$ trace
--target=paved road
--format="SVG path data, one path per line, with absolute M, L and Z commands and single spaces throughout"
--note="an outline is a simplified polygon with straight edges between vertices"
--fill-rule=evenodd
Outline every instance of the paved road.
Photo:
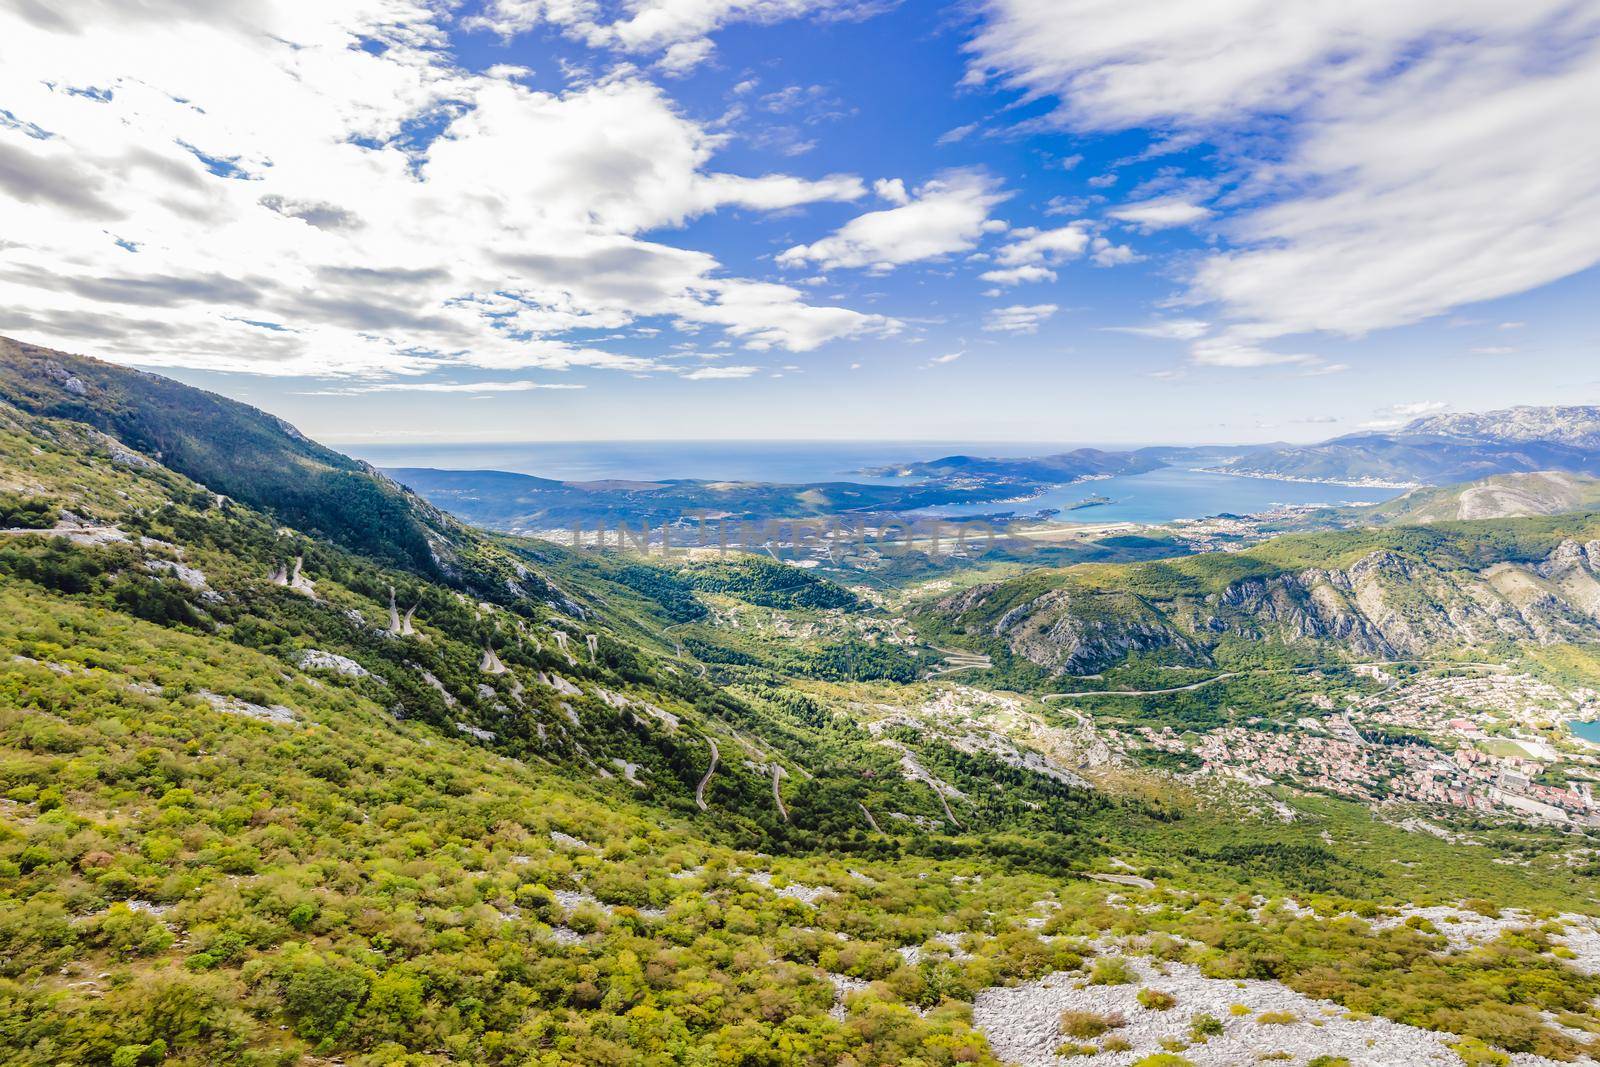
M 716 742 L 707 738 L 711 753 L 711 761 L 707 771 L 697 785 L 695 796 L 695 800 L 700 810 L 706 811 L 705 791 L 717 768 L 719 760 L 719 752 Z
M 1502 671 L 1510 669 L 1503 664 L 1467 661 L 1439 660 L 1398 660 L 1394 661 L 1377 661 L 1288 668 L 1260 669 L 1238 672 L 1226 672 L 1188 685 L 1149 690 L 1089 691 L 1070 693 L 1045 694 L 1038 699 L 1047 700 L 1107 696 L 1140 696 L 1163 695 L 1192 691 L 1225 680 L 1247 676 L 1270 675 L 1348 669 L 1360 666 L 1431 666 L 1472 667 Z
M 772 766 L 772 791 L 778 812 L 785 823 L 789 822 L 789 815 L 780 795 L 780 774 L 781 768 L 775 762 Z
M 948 666 L 928 671 L 923 677 L 930 678 L 960 671 L 972 669 L 990 669 L 993 665 L 991 656 L 960 650 L 955 650 L 934 646 L 935 650 L 945 655 Z

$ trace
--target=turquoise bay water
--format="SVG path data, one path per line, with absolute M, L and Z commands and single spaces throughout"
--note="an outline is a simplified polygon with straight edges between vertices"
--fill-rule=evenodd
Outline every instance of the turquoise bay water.
M 987 514 L 1008 510 L 1024 516 L 1046 508 L 1062 509 L 1056 522 L 1122 522 L 1158 523 L 1223 514 L 1252 514 L 1286 504 L 1312 504 L 1335 505 L 1382 502 L 1400 494 L 1397 490 L 1231 476 L 1170 467 L 1144 474 L 1075 483 L 1022 502 L 954 505 L 932 509 L 928 513 L 950 518 Z M 1112 502 L 1069 511 L 1073 504 L 1092 496 L 1109 497 Z
M 1591 742 L 1600 743 L 1600 721 L 1569 721 L 1568 725 L 1575 736 Z
M 507 471 L 568 481 L 691 479 L 737 480 L 783 483 L 842 481 L 887 483 L 896 479 L 862 476 L 860 469 L 933 459 L 954 454 L 990 456 L 1035 456 L 1082 447 L 1070 444 L 954 442 L 563 442 L 500 444 L 374 444 L 347 447 L 350 452 L 380 467 L 419 467 Z M 1281 504 L 1340 504 L 1380 502 L 1399 494 L 1390 490 L 1248 478 L 1198 472 L 1174 467 L 1139 475 L 1077 483 L 1022 502 L 972 504 L 931 509 L 928 514 L 950 518 L 1010 511 L 1027 516 L 1046 508 L 1062 509 L 1058 521 L 1155 523 L 1227 513 L 1254 514 Z M 1092 495 L 1112 498 L 1109 504 L 1071 511 L 1071 505 Z

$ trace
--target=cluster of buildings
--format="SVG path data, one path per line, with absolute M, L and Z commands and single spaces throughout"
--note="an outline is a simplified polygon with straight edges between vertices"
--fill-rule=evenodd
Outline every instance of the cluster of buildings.
M 1405 801 L 1560 824 L 1600 825 L 1600 756 L 1562 750 L 1533 731 L 1574 715 L 1600 713 L 1593 690 L 1564 691 L 1526 675 L 1499 671 L 1483 675 L 1434 675 L 1363 698 L 1351 698 L 1343 711 L 1330 711 L 1332 700 L 1311 701 L 1315 713 L 1301 717 L 1292 729 L 1253 720 L 1248 724 L 1182 736 L 1170 727 L 1138 727 L 1135 732 L 1147 747 L 1199 757 L 1206 772 L 1259 785 L 1282 784 L 1331 793 L 1367 802 Z
M 1562 720 L 1600 716 L 1600 694 L 1588 689 L 1566 691 L 1525 674 L 1486 668 L 1462 668 L 1475 673 L 1436 674 L 1357 700 L 1350 709 L 1366 722 L 1441 736 L 1453 735 L 1476 739 L 1509 725 L 1516 728 L 1549 729 Z

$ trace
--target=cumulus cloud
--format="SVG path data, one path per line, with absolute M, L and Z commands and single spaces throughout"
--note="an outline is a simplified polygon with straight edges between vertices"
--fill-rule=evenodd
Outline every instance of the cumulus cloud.
M 1127 245 L 1119 245 L 1104 237 L 1096 236 L 1091 243 L 1091 262 L 1098 267 L 1112 267 L 1137 262 L 1143 258 Z
M 902 179 L 895 179 L 882 179 L 875 182 L 873 187 L 876 195 L 885 200 L 897 205 L 905 205 L 911 201 Z
M 1037 332 L 1040 326 L 1060 309 L 1055 304 L 1040 304 L 1031 306 L 1019 305 L 993 309 L 986 313 L 983 329 L 989 332 L 1001 332 L 1013 334 L 1032 334 Z
M 417 375 L 450 362 L 495 369 L 593 367 L 638 371 L 659 367 L 658 360 L 575 340 L 572 331 L 712 327 L 753 347 L 805 351 L 835 339 L 895 330 L 885 316 L 810 304 L 798 290 L 730 276 L 712 254 L 646 237 L 719 210 L 778 211 L 821 201 L 853 201 L 868 194 L 859 178 L 720 173 L 710 166 L 723 136 L 683 115 L 659 87 L 628 73 L 558 93 L 530 89 L 520 67 L 467 72 L 452 59 L 436 5 L 410 0 L 332 0 L 311 6 L 281 0 L 248 5 L 86 3 L 39 18 L 33 6 L 0 12 L 8 122 L 0 126 L 0 195 L 6 199 L 7 260 L 0 272 L 0 329 L 135 362 L 283 374 Z
M 1065 261 L 1082 256 L 1091 244 L 1091 238 L 1083 223 L 1074 224 L 1054 229 L 1021 228 L 1011 232 L 1009 241 L 995 252 L 993 258 L 1000 268 L 983 273 L 980 278 L 1000 285 L 1013 285 L 1026 282 L 1055 281 L 1057 276 L 1051 268 Z
M 1600 160 L 1595 151 L 1593 100 L 1600 98 L 1600 5 L 1557 0 L 1518 3 L 1398 4 L 1383 0 L 1295 6 L 1289 13 L 1278 0 L 1204 0 L 1175 6 L 1162 0 L 985 0 L 985 18 L 971 41 L 970 82 L 993 81 L 1057 103 L 1054 122 L 1083 132 L 1155 128 L 1218 145 L 1222 170 L 1233 175 L 1239 209 L 1221 228 L 1229 244 L 1198 262 L 1187 295 L 1264 336 L 1326 331 L 1349 335 L 1411 323 L 1469 303 L 1519 293 L 1600 263 Z M 1122 208 L 1115 216 L 1151 229 L 1180 216 L 1175 202 L 1152 214 L 1149 203 Z M 1259 365 L 1234 344 L 1235 365 Z M 1210 350 L 1213 362 L 1230 347 L 1220 342 Z
M 998 180 L 978 170 L 950 171 L 917 187 L 903 205 L 858 216 L 831 235 L 809 245 L 795 245 L 778 256 L 779 264 L 795 268 L 811 263 L 823 268 L 869 268 L 882 271 L 907 263 L 934 258 L 972 249 L 986 231 L 990 210 L 1010 195 L 1001 189 Z

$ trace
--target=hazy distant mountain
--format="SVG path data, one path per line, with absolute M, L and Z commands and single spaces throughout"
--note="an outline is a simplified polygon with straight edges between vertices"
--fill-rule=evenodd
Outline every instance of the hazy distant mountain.
M 1591 451 L 1600 451 L 1600 407 L 1589 406 L 1534 407 L 1524 406 L 1485 413 L 1449 414 L 1425 417 L 1409 424 L 1400 432 L 1407 435 L 1436 435 L 1498 441 L 1543 441 L 1558 442 Z
M 941 479 L 968 478 L 999 479 L 1046 484 L 1067 484 L 1087 477 L 1144 473 L 1165 465 L 1159 459 L 1134 453 L 1085 448 L 1068 452 L 1035 457 L 981 457 L 966 455 L 952 455 L 933 460 L 871 469 L 862 473 L 878 476 L 900 476 Z
M 1395 431 L 1350 435 L 1314 445 L 1257 449 L 1221 466 L 1228 472 L 1325 481 L 1377 481 L 1418 484 L 1449 484 L 1472 481 L 1505 473 L 1552 471 L 1600 474 L 1600 407 L 1527 407 L 1487 413 L 1437 416 L 1417 420 Z

